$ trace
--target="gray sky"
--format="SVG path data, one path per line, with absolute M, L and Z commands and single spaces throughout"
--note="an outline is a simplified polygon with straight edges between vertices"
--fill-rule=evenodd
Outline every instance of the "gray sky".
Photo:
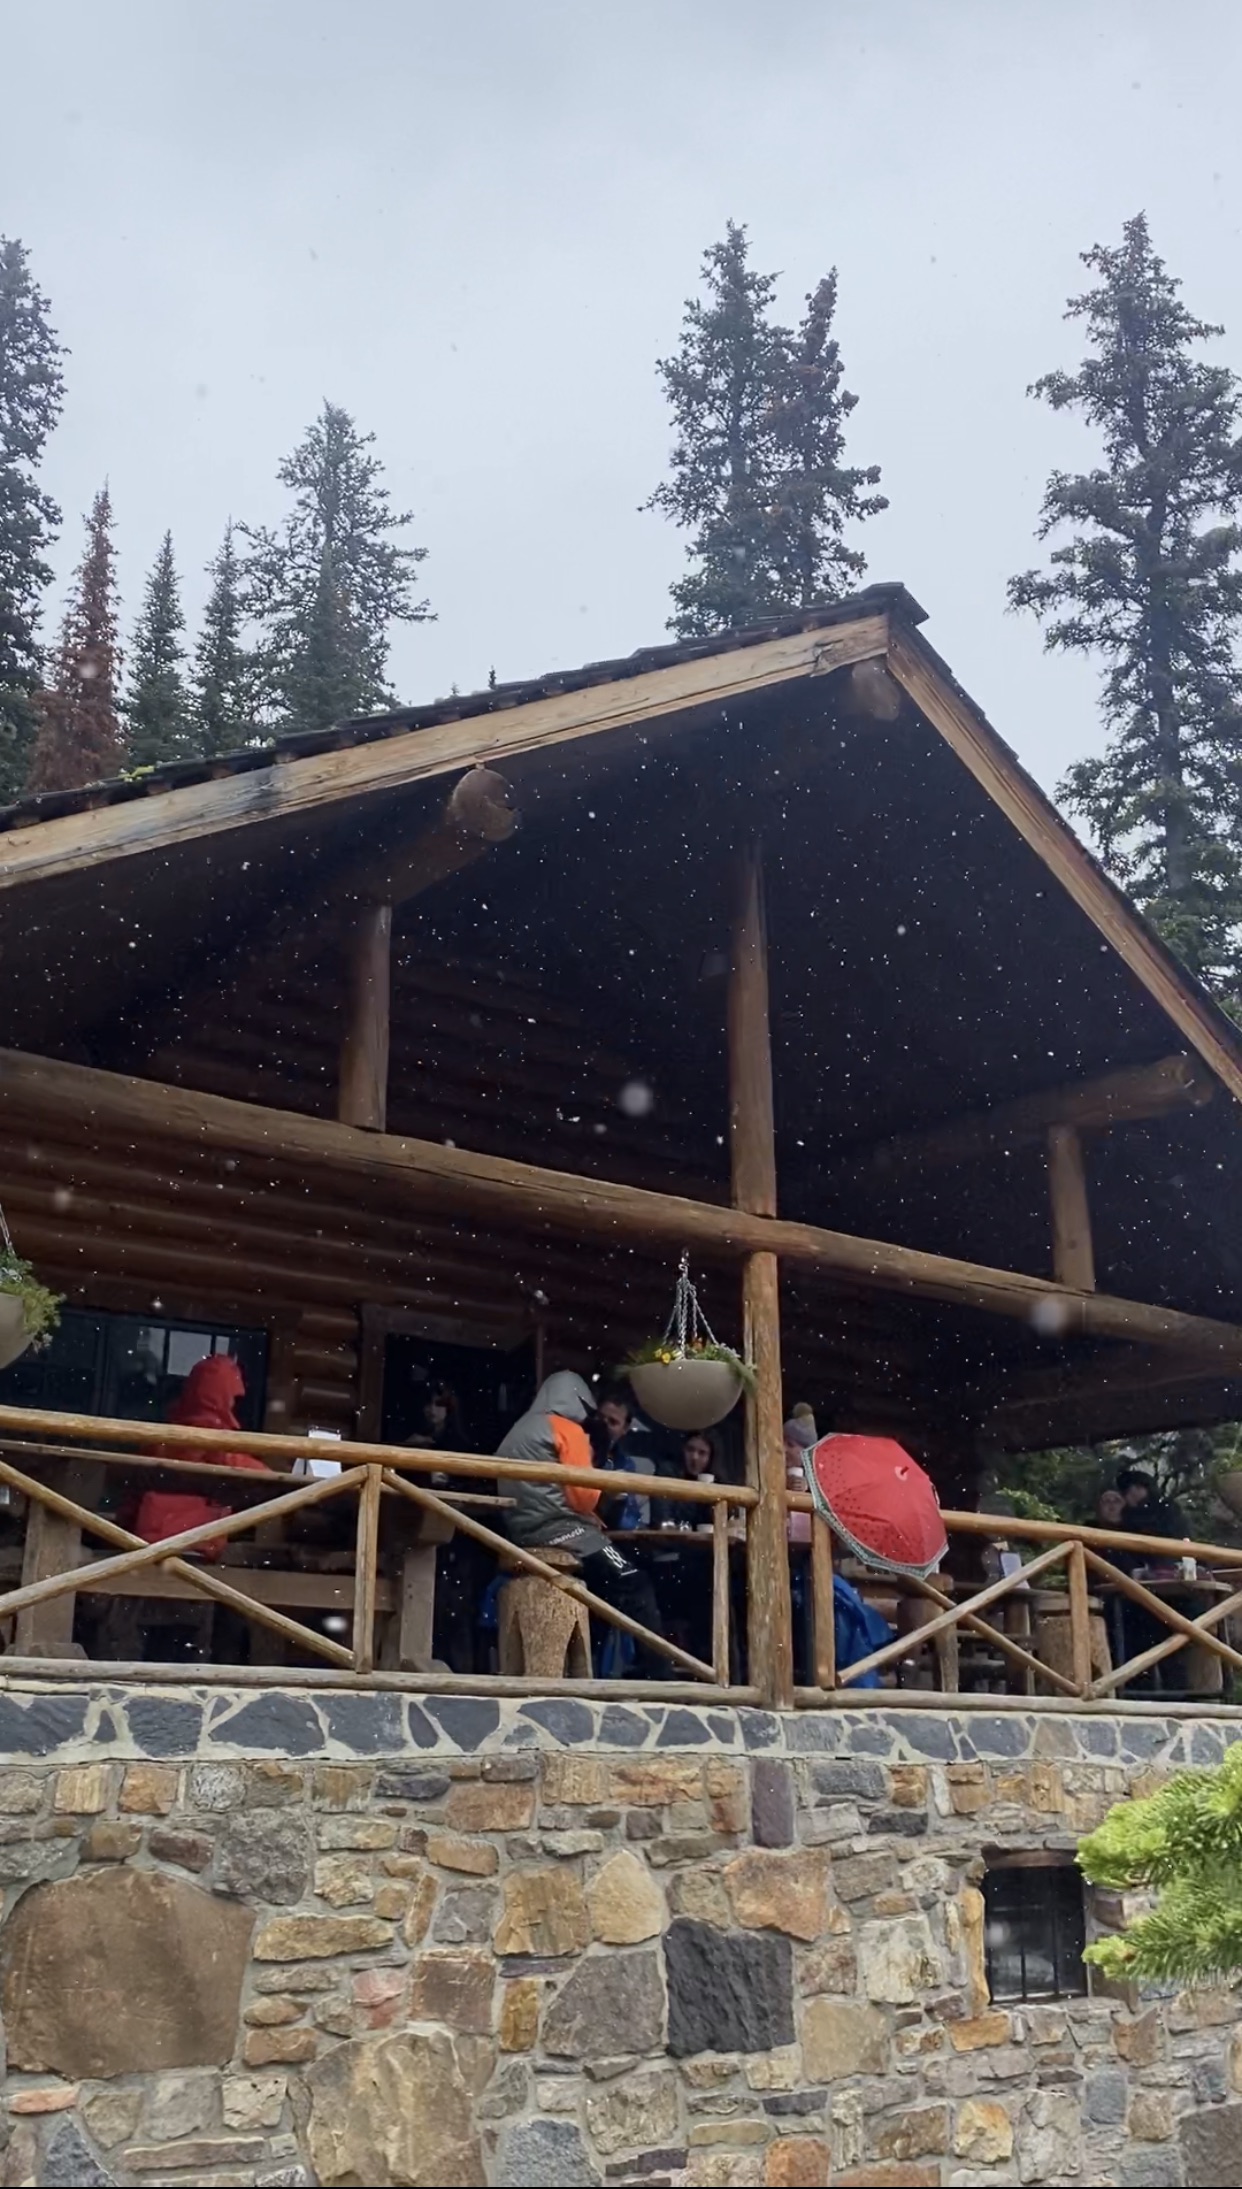
M 1237 127 L 1242 19 L 1236 0 L 1045 0 L 1026 8 L 993 0 L 767 0 L 352 0 L 107 0 L 0 0 L 6 95 L 0 154 L 0 230 L 24 239 L 73 357 L 46 482 L 66 507 L 62 576 L 80 553 L 79 514 L 106 473 L 117 509 L 126 630 L 162 532 L 171 527 L 192 611 L 226 518 L 277 518 L 276 467 L 327 395 L 376 432 L 395 496 L 414 509 L 436 623 L 398 636 L 394 678 L 404 700 L 598 658 L 660 640 L 682 545 L 665 521 L 637 508 L 661 475 L 670 434 L 652 360 L 672 347 L 702 251 L 731 217 L 750 224 L 757 266 L 780 270 L 786 316 L 831 263 L 840 268 L 839 337 L 858 404 L 849 453 L 882 464 L 892 510 L 865 529 L 871 578 L 902 578 L 930 612 L 929 636 L 1045 784 L 1098 739 L 1091 669 L 1044 658 L 1035 628 L 1004 614 L 1004 578 L 1033 558 L 1032 528 L 1045 472 L 1087 453 L 1074 428 L 1025 399 L 1028 381 L 1079 350 L 1059 314 L 1082 274 L 1075 255 L 1142 206 L 1192 308 L 1231 327 L 1226 353 L 1242 369 L 1242 144 Z

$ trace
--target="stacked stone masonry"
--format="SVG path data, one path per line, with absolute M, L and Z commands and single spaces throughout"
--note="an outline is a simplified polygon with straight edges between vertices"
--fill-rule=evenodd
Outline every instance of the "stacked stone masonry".
M 0 2183 L 17 2184 L 459 2185 L 602 2184 L 943 2189 L 989 2184 L 1155 2185 L 1242 2182 L 1242 2015 L 1231 1996 L 1154 1994 L 1017 2005 L 989 1998 L 983 1942 L 983 1850 L 1044 1850 L 1067 1856 L 1119 1795 L 1151 1789 L 1182 1764 L 1214 1762 L 1236 1729 L 1221 1719 L 864 1709 L 790 1716 L 661 1705 L 147 1688 L 94 1692 L 48 1681 L 0 1692 L 0 1959 L 7 2068 Z M 1102 1900 L 1088 1911 L 1097 1928 L 1121 1912 Z

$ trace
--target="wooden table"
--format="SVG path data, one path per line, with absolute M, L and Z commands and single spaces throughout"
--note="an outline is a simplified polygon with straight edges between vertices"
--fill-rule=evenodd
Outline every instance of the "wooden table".
M 1187 1641 L 1182 1649 L 1150 1668 L 1150 1676 L 1159 1692 L 1172 1700 L 1192 1700 L 1221 1694 L 1224 1682 L 1224 1660 L 1201 1644 Z M 1215 1603 L 1234 1592 L 1234 1587 L 1200 1571 L 1192 1580 L 1179 1574 L 1153 1575 L 1139 1569 L 1131 1575 L 1150 1593 L 1195 1619 Z M 1104 1601 L 1115 1665 L 1140 1652 L 1125 1645 L 1123 1619 L 1127 1598 L 1115 1584 L 1101 1579 L 1092 1581 L 1093 1592 Z M 1172 1636 L 1173 1629 L 1164 1629 L 1163 1633 Z M 1180 1672 L 1183 1685 L 1175 1684 Z

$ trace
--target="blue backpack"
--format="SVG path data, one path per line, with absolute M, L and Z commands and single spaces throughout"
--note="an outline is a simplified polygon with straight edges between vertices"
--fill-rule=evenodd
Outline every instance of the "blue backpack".
M 868 1604 L 854 1587 L 840 1576 L 834 1575 L 834 1618 L 836 1662 L 839 1671 L 857 1662 L 894 1639 L 894 1632 L 882 1615 Z M 877 1688 L 880 1684 L 879 1673 L 873 1670 L 851 1684 L 859 1688 Z

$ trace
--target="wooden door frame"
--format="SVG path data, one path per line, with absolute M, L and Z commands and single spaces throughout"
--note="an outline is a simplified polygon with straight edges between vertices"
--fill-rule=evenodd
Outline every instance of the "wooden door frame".
M 379 1443 L 381 1436 L 386 1341 L 392 1336 L 409 1336 L 433 1342 L 509 1353 L 528 1341 L 534 1343 L 536 1386 L 543 1380 L 545 1339 L 543 1318 L 522 1316 L 498 1323 L 476 1315 L 448 1316 L 365 1301 L 358 1308 L 360 1330 L 357 1435 L 364 1442 Z

